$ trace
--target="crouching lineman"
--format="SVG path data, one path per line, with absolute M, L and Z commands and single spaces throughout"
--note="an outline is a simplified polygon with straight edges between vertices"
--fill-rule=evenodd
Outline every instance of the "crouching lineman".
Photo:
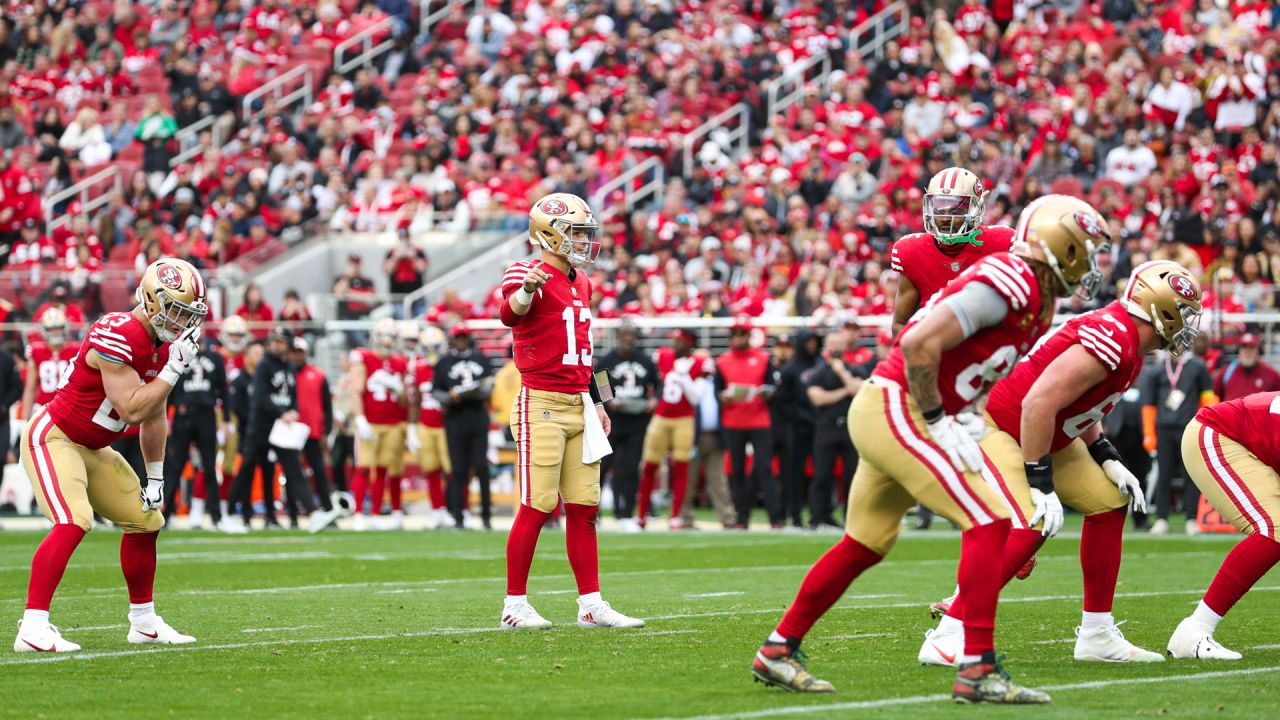
M 54 526 L 34 554 L 25 611 L 13 646 L 16 652 L 74 652 L 81 647 L 63 638 L 49 620 L 50 602 L 74 551 L 91 527 L 95 510 L 122 529 L 120 558 L 130 598 L 128 643 L 184 644 L 196 640 L 175 630 L 154 612 L 153 597 L 157 535 L 163 524 L 163 466 L 167 430 L 166 403 L 172 389 L 197 355 L 202 321 L 207 313 L 204 278 L 186 261 L 165 258 L 147 267 L 136 293 L 137 305 L 129 312 L 108 313 L 94 323 L 53 400 L 27 423 L 21 442 L 21 460 L 42 511 Z M 108 447 L 131 424 L 138 425 L 147 478 L 145 487 L 121 455 Z
M 1280 391 L 1255 394 L 1201 409 L 1185 431 L 1182 441 L 1182 455 L 1191 479 L 1222 517 L 1247 535 L 1229 552 L 1196 609 L 1176 627 L 1166 649 L 1173 658 L 1240 660 L 1242 655 L 1219 644 L 1213 636 L 1219 622 L 1256 582 L 1280 561 L 1275 522 L 1280 512 Z
M 1045 338 L 1008 376 L 994 385 L 987 406 L 989 432 L 980 444 L 989 461 L 987 479 L 997 487 L 1012 510 L 1012 528 L 1001 563 L 1001 582 L 1006 584 L 1063 525 L 1063 502 L 1085 515 L 1079 548 L 1085 598 L 1074 651 L 1076 660 L 1112 662 L 1162 662 L 1163 656 L 1128 643 L 1111 614 L 1121 557 L 1127 506 L 1145 512 L 1145 500 L 1140 481 L 1121 464 L 1119 453 L 1101 431 L 1101 420 L 1140 376 L 1145 355 L 1163 347 L 1178 356 L 1187 350 L 1195 336 L 1202 304 L 1198 282 L 1184 267 L 1169 261 L 1151 261 L 1134 269 L 1122 298 L 1102 308 L 1074 318 Z M 922 664 L 956 665 L 964 645 L 965 598 L 963 593 L 936 606 L 946 610 L 938 628 L 928 633 L 917 657 Z
M 1087 202 L 1051 194 L 1032 203 L 1021 216 L 1011 253 L 997 253 L 979 260 L 939 294 L 909 323 L 892 350 L 854 397 L 847 423 L 861 459 L 849 493 L 845 536 L 810 569 L 792 605 L 757 653 L 752 668 L 755 679 L 796 692 L 834 692 L 832 684 L 809 674 L 798 646 L 815 623 L 838 600 L 855 578 L 882 559 L 895 543 L 903 514 L 920 501 L 962 528 L 962 550 L 958 579 L 970 607 L 965 619 L 965 646 L 951 696 L 960 701 L 1006 703 L 1048 703 L 1049 695 L 1014 684 L 994 653 L 994 624 L 1000 581 L 989 569 L 1002 555 L 1010 529 L 1009 510 L 1000 496 L 981 476 L 986 461 L 975 439 L 953 417 L 981 399 L 1051 325 L 1056 299 L 1099 283 L 1094 255 L 1108 243 L 1102 218 Z
M 520 504 L 507 543 L 507 595 L 501 617 L 502 628 L 538 629 L 552 626 L 527 601 L 527 580 L 541 527 L 562 497 L 565 509 L 567 557 L 578 586 L 578 625 L 583 628 L 642 627 L 644 622 L 615 611 L 600 595 L 596 526 L 600 494 L 600 460 L 611 451 L 607 438 L 611 426 L 593 375 L 591 313 L 587 305 L 592 295 L 591 280 L 583 268 L 596 261 L 600 245 L 595 238 L 599 225 L 584 200 L 572 194 L 556 193 L 540 198 L 530 211 L 530 241 L 542 251 L 539 261 L 515 263 L 504 273 L 500 320 L 513 331 L 514 357 L 522 384 L 511 412 L 511 430 L 516 441 Z

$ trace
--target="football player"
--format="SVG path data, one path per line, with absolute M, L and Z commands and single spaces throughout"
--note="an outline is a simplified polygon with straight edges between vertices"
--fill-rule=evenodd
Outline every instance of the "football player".
M 931 300 L 910 322 L 895 346 L 858 391 L 849 410 L 848 423 L 860 460 L 849 494 L 844 537 L 810 569 L 791 608 L 757 653 L 752 667 L 755 679 L 796 692 L 833 693 L 833 684 L 813 677 L 805 667 L 799 645 L 814 624 L 840 597 L 857 576 L 880 561 L 896 542 L 902 516 L 914 504 L 924 503 L 962 528 L 962 552 L 957 579 L 968 601 L 962 662 L 951 692 L 954 699 L 971 702 L 1048 703 L 1049 696 L 1013 683 L 994 653 L 993 632 L 1000 582 L 988 567 L 1001 556 L 1010 530 L 1009 511 L 999 494 L 983 480 L 984 455 L 973 436 L 957 422 L 954 415 L 980 401 L 995 381 L 1001 378 L 1049 327 L 1058 297 L 1095 292 L 1101 278 L 1094 257 L 1108 243 L 1103 218 L 1084 201 L 1051 194 L 1029 204 L 1020 219 L 1011 253 L 996 253 L 977 262 Z
M 891 268 L 901 274 L 894 308 L 893 335 L 897 336 L 920 306 L 976 261 L 987 255 L 1009 251 L 1014 233 L 1012 227 L 980 225 L 985 217 L 985 201 L 990 192 L 975 174 L 963 168 L 950 167 L 934 175 L 927 187 L 922 208 L 925 232 L 906 235 L 895 242 L 890 249 Z
M 204 279 L 184 260 L 163 258 L 146 268 L 135 296 L 138 304 L 129 312 L 108 313 L 93 324 L 51 402 L 33 417 L 22 433 L 21 460 L 42 511 L 54 526 L 33 556 L 26 607 L 13 648 L 19 652 L 72 652 L 80 649 L 49 622 L 50 602 L 74 551 L 90 529 L 95 511 L 122 528 L 120 560 L 130 597 L 128 643 L 185 644 L 196 640 L 175 630 L 156 614 L 153 599 L 157 535 L 163 524 L 163 465 L 167 431 L 166 404 L 171 390 L 197 355 L 202 321 L 207 313 Z M 130 425 L 139 425 L 147 479 L 144 486 L 121 455 L 108 447 Z
M 661 394 L 646 432 L 642 456 L 642 469 L 637 502 L 637 522 L 643 529 L 649 515 L 650 499 L 657 482 L 659 465 L 670 456 L 669 472 L 672 500 L 669 528 L 684 529 L 683 505 L 687 491 L 689 465 L 695 440 L 694 412 L 706 390 L 706 385 L 715 372 L 715 364 L 710 355 L 695 354 L 696 339 L 691 331 L 679 329 L 672 332 L 673 345 L 657 350 L 655 360 L 660 378 Z
M 22 418 L 28 418 L 51 401 L 64 373 L 79 352 L 80 343 L 69 342 L 67 317 L 61 309 L 49 308 L 39 320 L 44 342 L 34 341 L 26 347 L 26 378 L 22 401 Z
M 1185 430 L 1181 450 L 1189 476 L 1222 517 L 1247 535 L 1227 555 L 1195 611 L 1180 622 L 1166 646 L 1168 654 L 1175 658 L 1239 660 L 1243 655 L 1220 645 L 1213 636 L 1218 624 L 1231 609 L 1280 559 L 1275 519 L 1280 517 L 1280 413 L 1280 392 L 1259 393 L 1201 409 Z
M 412 429 L 407 438 L 407 449 L 416 456 L 419 468 L 425 474 L 433 513 L 428 524 L 433 527 L 445 527 L 451 524 L 444 492 L 446 477 L 453 472 L 445 433 L 442 404 L 433 395 L 434 368 L 444 343 L 444 335 L 438 327 L 430 326 L 423 330 L 416 344 L 421 354 L 414 358 L 410 371 L 410 425 Z
M 584 628 L 642 627 L 645 623 L 614 610 L 600 595 L 596 526 L 600 494 L 600 459 L 610 451 L 607 436 L 611 425 L 593 374 L 593 342 L 589 304 L 593 293 L 587 269 L 599 256 L 598 223 L 584 200 L 569 193 L 552 193 L 535 202 L 530 212 L 530 241 L 541 253 L 539 260 L 517 262 L 507 269 L 502 284 L 501 322 L 512 329 L 515 363 L 521 374 L 521 387 L 511 410 L 511 431 L 516 441 L 520 504 L 507 541 L 507 595 L 501 617 L 503 629 L 542 629 L 552 625 L 527 602 L 527 580 L 540 530 L 562 498 L 566 517 L 566 551 L 579 590 L 577 624 Z
M 1151 261 L 1134 269 L 1122 298 L 1102 308 L 1073 318 L 1042 340 L 991 392 L 986 408 L 989 430 L 980 445 L 990 462 L 986 476 L 1011 508 L 1013 529 L 1005 546 L 1002 578 L 1006 583 L 1063 524 L 1063 502 L 1085 515 L 1080 546 L 1085 602 L 1073 654 L 1077 660 L 1112 662 L 1162 662 L 1164 657 L 1128 643 L 1110 614 L 1119 570 L 1127 506 L 1145 512 L 1145 498 L 1141 484 L 1122 464 L 1119 453 L 1101 431 L 1101 420 L 1139 378 L 1145 354 L 1164 348 L 1177 356 L 1188 349 L 1196 335 L 1201 308 L 1199 284 L 1184 267 L 1169 261 Z M 937 629 L 929 631 L 917 657 L 922 664 L 955 665 L 963 649 L 964 596 L 959 596 L 934 605 L 945 613 Z
M 411 365 L 416 359 L 420 352 L 419 347 L 419 328 L 416 320 L 400 320 L 396 325 L 397 331 L 398 351 Z
M 390 484 L 392 512 L 389 522 L 378 523 L 377 528 L 400 529 L 403 525 L 401 481 L 406 445 L 407 399 L 405 382 L 409 365 L 406 359 L 395 352 L 397 343 L 396 321 L 388 317 L 376 321 L 370 334 L 371 348 L 353 350 L 350 355 L 350 370 L 352 378 L 354 425 L 356 440 L 356 469 L 352 479 L 352 489 L 355 499 L 353 527 L 358 530 L 365 530 L 368 524 L 363 511 L 363 499 L 366 488 L 371 490 L 370 510 L 374 516 L 381 516 L 385 487 Z
M 228 387 L 231 388 L 237 378 L 245 369 L 245 351 L 252 339 L 246 321 L 240 315 L 231 315 L 221 321 L 219 329 L 219 352 L 223 355 Z M 220 442 L 223 451 L 221 492 L 223 502 L 225 502 L 237 470 L 237 459 L 239 455 L 239 436 L 235 419 L 230 411 L 224 408 L 220 413 Z

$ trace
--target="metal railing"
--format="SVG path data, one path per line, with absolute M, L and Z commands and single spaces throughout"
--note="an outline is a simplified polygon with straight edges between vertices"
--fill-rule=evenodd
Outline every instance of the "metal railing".
M 694 166 L 695 154 L 701 144 L 702 139 L 721 129 L 726 129 L 722 139 L 730 146 L 723 149 L 727 152 L 736 146 L 738 155 L 746 153 L 749 148 L 750 114 L 751 107 L 746 102 L 740 102 L 711 118 L 697 128 L 686 134 L 681 141 L 683 162 L 682 173 L 686 178 L 690 175 Z M 738 123 L 734 126 L 729 128 L 730 122 L 736 118 Z
M 617 189 L 624 192 L 623 205 L 626 211 L 632 210 L 640 200 L 651 198 L 656 202 L 661 202 L 665 186 L 665 167 L 658 157 L 650 157 L 607 182 L 594 192 L 591 199 L 591 205 L 597 216 L 608 219 L 619 209 L 611 203 L 611 196 Z M 637 181 L 647 177 L 638 188 Z
M 375 58 L 391 49 L 395 43 L 392 37 L 392 18 L 388 17 L 338 44 L 334 49 L 334 72 L 344 75 L 355 68 L 370 65 Z M 354 57 L 348 58 L 348 51 L 358 45 L 363 47 Z M 381 33 L 385 35 L 385 40 L 375 45 L 374 38 Z
M 883 55 L 884 47 L 887 43 L 906 33 L 910 23 L 910 12 L 906 2 L 899 1 L 891 4 L 868 18 L 849 31 L 847 47 L 857 50 L 865 61 L 872 56 L 878 59 Z
M 213 147 L 220 148 L 224 139 L 221 136 L 223 132 L 222 127 L 217 124 L 219 118 L 215 116 L 208 116 L 179 130 L 175 136 L 180 148 L 179 152 L 171 158 L 169 165 L 173 168 L 192 159 L 201 152 L 200 135 L 206 130 L 211 130 Z
M 419 34 L 424 36 L 429 34 L 430 29 L 438 22 L 446 17 L 454 7 L 459 6 L 472 5 L 472 13 L 479 13 L 483 6 L 483 0 L 447 0 L 436 10 L 431 10 L 431 6 L 439 4 L 436 0 L 421 0 L 419 4 L 420 12 L 420 19 Z
M 78 198 L 81 205 L 81 213 L 87 215 L 108 203 L 110 191 L 123 191 L 124 181 L 119 168 L 113 165 L 104 169 L 57 193 L 44 199 L 46 233 L 52 234 L 54 230 L 70 222 L 72 216 L 68 213 L 61 213 L 57 218 L 53 217 L 54 207 L 71 198 Z M 106 182 L 111 182 L 111 188 L 103 192 L 93 192 Z
M 829 54 L 823 53 L 809 58 L 788 68 L 779 76 L 767 81 L 765 127 L 770 126 L 774 118 L 798 102 L 803 94 L 805 84 L 811 81 L 824 87 L 831 72 L 832 65 Z M 817 68 L 816 74 L 809 76 Z
M 249 125 L 256 119 L 265 115 L 264 109 L 253 110 L 253 103 L 260 98 L 270 95 L 276 100 L 278 109 L 282 110 L 300 101 L 303 107 L 311 103 L 314 90 L 314 80 L 311 67 L 306 64 L 301 64 L 272 79 L 245 95 L 242 102 L 242 122 Z
M 484 285 L 477 272 L 483 270 L 503 272 L 507 263 L 529 256 L 529 234 L 525 232 L 514 236 L 485 251 L 476 257 L 433 280 L 417 290 L 404 296 L 401 304 L 404 317 L 413 317 L 413 308 L 417 303 L 439 297 L 446 289 L 453 288 L 477 292 L 482 296 L 491 289 L 493 285 Z

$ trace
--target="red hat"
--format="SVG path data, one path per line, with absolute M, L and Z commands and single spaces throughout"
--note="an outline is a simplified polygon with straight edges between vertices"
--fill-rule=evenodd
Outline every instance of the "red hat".
M 696 345 L 696 339 L 693 333 L 686 329 L 675 329 L 670 334 L 670 339 L 678 339 L 683 338 L 692 345 Z
M 1246 333 L 1240 338 L 1239 345 L 1242 347 L 1252 347 L 1257 348 L 1259 345 L 1259 338 L 1253 333 Z
M 753 328 L 753 324 L 750 317 L 743 315 L 739 315 L 734 318 L 731 327 L 731 332 L 737 332 L 741 331 L 750 333 Z
M 454 338 L 463 336 L 470 337 L 472 333 L 465 322 L 460 322 L 453 325 L 450 329 L 450 336 Z

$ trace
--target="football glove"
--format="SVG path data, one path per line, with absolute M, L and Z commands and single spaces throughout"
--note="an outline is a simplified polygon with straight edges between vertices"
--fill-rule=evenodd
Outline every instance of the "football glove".
M 141 499 L 144 512 L 161 509 L 163 505 L 163 494 L 164 484 L 163 479 L 155 478 L 148 478 L 145 484 L 141 490 Z
M 1028 523 L 1032 528 L 1043 520 L 1042 535 L 1046 537 L 1053 537 L 1061 530 L 1064 523 L 1064 512 L 1063 507 L 1056 493 L 1052 491 L 1045 493 L 1033 488 L 1031 492 L 1031 496 L 1035 510 Z
M 373 439 L 374 435 L 372 427 L 364 415 L 359 415 L 355 417 L 354 423 L 357 437 L 361 440 L 368 441 Z
M 200 334 L 202 329 L 199 324 L 186 330 L 170 344 L 168 361 L 157 377 L 171 385 L 175 385 L 180 377 L 184 374 L 199 352 L 199 344 Z
M 1146 500 L 1144 491 L 1140 482 L 1124 465 L 1118 452 L 1109 439 L 1104 436 L 1088 446 L 1089 451 L 1093 459 L 1103 470 L 1108 479 L 1117 486 L 1122 495 L 1130 498 L 1129 507 L 1135 512 L 1146 512 Z
M 944 414 L 940 417 L 927 425 L 929 435 L 948 457 L 954 467 L 961 472 L 981 473 L 984 465 L 983 453 L 974 438 L 951 416 Z
M 988 429 L 987 423 L 981 414 L 968 411 L 964 411 L 956 414 L 954 417 L 957 424 L 976 441 L 980 443 L 987 433 Z

